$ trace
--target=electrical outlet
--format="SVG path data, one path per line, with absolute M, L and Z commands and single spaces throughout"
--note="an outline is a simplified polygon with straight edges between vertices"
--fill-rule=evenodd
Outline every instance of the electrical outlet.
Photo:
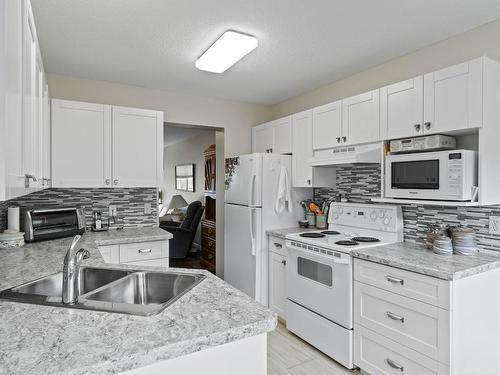
M 151 203 L 145 203 L 144 206 L 144 214 L 151 214 L 152 212 L 152 208 Z
M 500 216 L 490 216 L 489 219 L 489 234 L 500 235 Z
M 116 217 L 117 215 L 117 210 L 116 206 L 112 205 L 109 205 L 109 210 L 108 215 L 111 217 Z

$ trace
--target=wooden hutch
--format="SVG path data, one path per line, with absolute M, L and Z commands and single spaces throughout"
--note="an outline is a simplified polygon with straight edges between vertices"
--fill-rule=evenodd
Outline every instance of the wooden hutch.
M 205 217 L 201 222 L 201 232 L 202 236 L 201 245 L 201 255 L 200 259 L 201 267 L 215 274 L 216 270 L 216 151 L 215 144 L 213 144 L 204 151 L 205 163 Z

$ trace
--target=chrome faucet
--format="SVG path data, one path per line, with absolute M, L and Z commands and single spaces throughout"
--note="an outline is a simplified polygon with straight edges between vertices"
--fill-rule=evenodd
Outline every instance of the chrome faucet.
M 88 250 L 82 249 L 76 250 L 76 246 L 81 237 L 80 235 L 76 235 L 73 239 L 70 247 L 68 250 L 64 259 L 63 270 L 62 303 L 72 305 L 78 302 L 79 288 L 79 269 L 82 260 L 89 258 L 90 254 Z

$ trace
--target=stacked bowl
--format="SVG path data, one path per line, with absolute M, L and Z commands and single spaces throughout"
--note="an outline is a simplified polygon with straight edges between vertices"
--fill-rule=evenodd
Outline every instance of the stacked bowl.
M 466 255 L 474 255 L 479 251 L 478 248 L 476 237 L 474 230 L 469 228 L 463 227 L 450 228 L 450 232 L 453 246 L 453 251 L 455 254 Z

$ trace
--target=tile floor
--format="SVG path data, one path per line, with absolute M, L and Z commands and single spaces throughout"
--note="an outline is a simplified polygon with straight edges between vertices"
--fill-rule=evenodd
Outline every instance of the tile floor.
M 268 375 L 353 375 L 351 374 L 359 375 L 358 371 L 352 371 L 348 370 L 299 338 L 287 330 L 283 324 L 279 323 L 276 330 L 268 334 Z

